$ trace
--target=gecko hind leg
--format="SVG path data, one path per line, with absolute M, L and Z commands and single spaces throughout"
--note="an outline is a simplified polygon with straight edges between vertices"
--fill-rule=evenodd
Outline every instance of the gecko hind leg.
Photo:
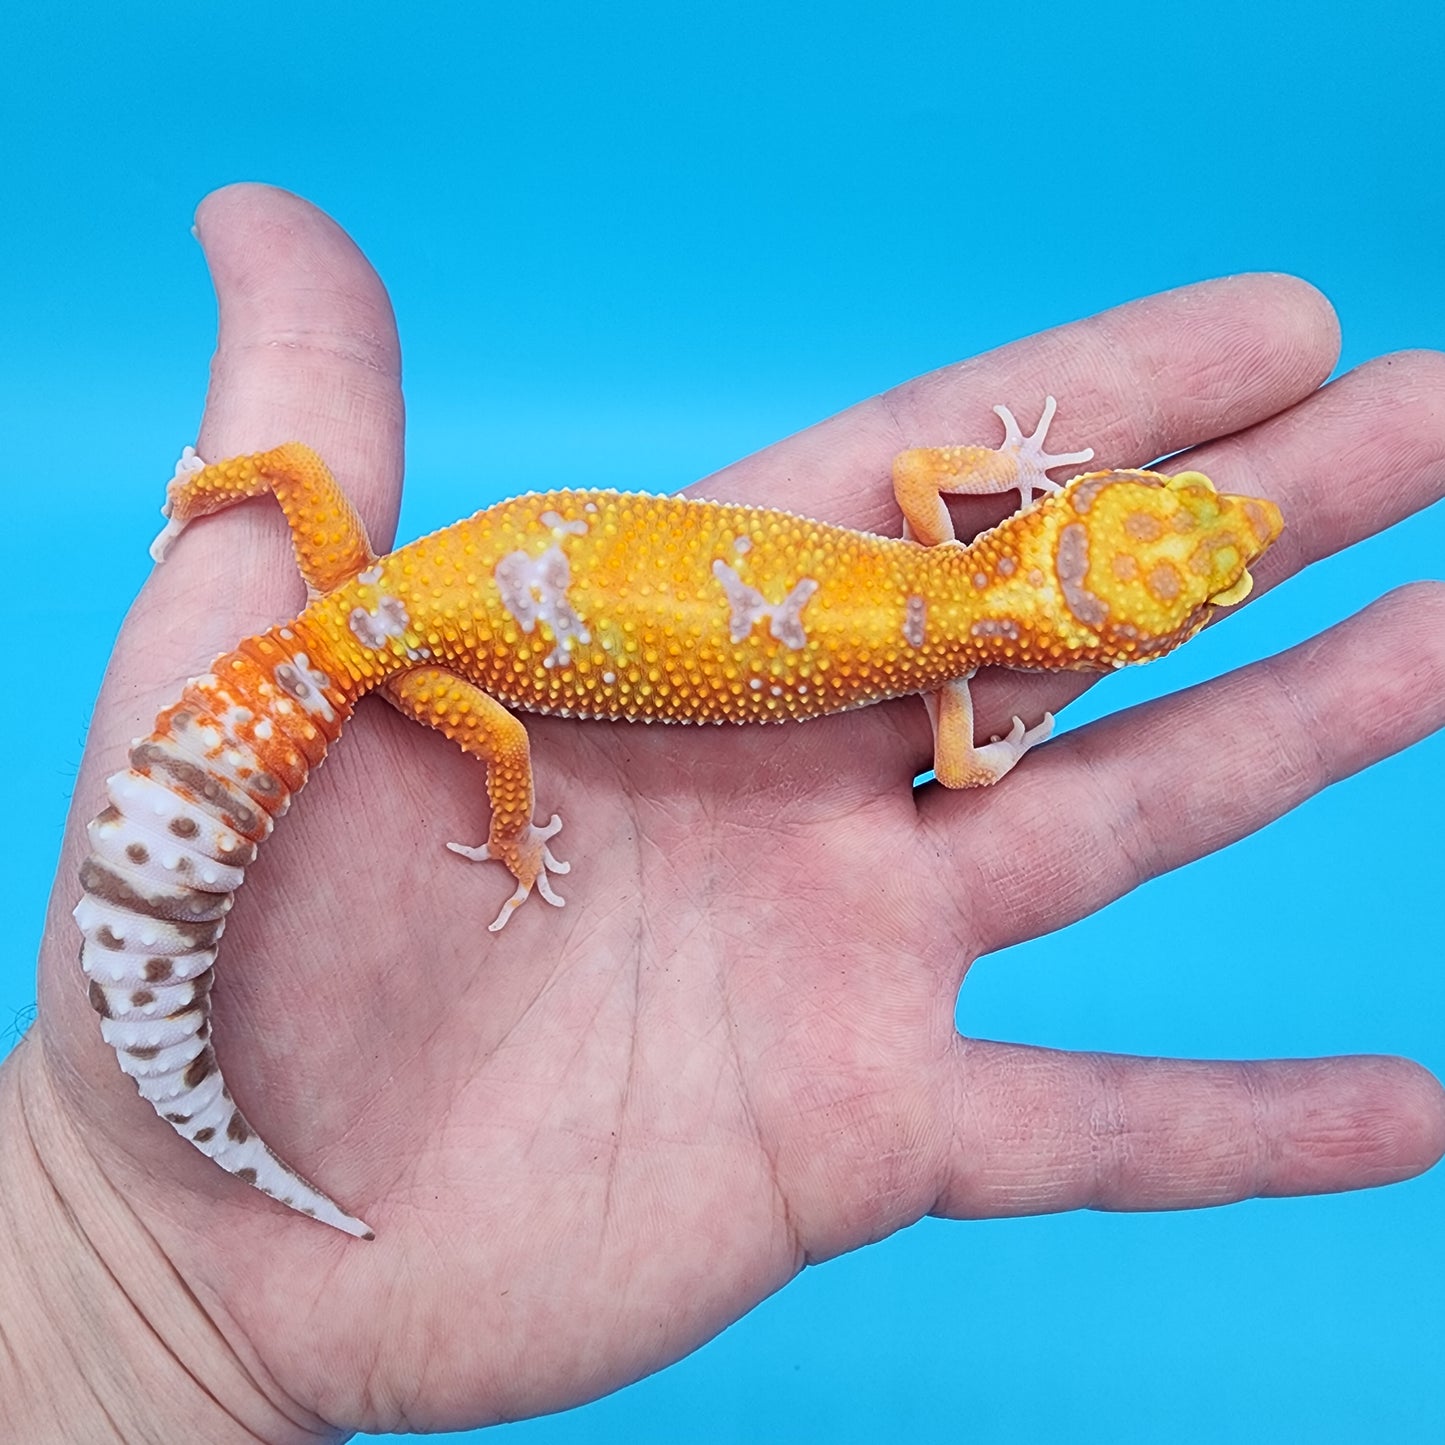
M 1048 396 L 1035 432 L 1025 437 L 1013 413 L 1003 405 L 993 408 L 1005 425 L 1005 441 L 996 449 L 973 445 L 915 448 L 898 453 L 893 466 L 894 491 L 905 519 L 905 535 L 930 546 L 956 539 L 952 520 L 943 499 L 943 494 L 988 494 L 1019 490 L 1022 508 L 1031 505 L 1035 491 L 1059 491 L 1060 485 L 1047 476 L 1051 468 L 1081 464 L 1093 459 L 1093 449 L 1054 454 L 1044 450 L 1044 441 L 1058 406 L 1054 397 Z
M 390 679 L 382 688 L 383 695 L 405 716 L 438 730 L 487 766 L 487 787 L 492 813 L 487 842 L 476 847 L 448 842 L 448 849 L 473 861 L 501 861 L 516 881 L 516 887 L 489 928 L 497 932 L 535 889 L 547 903 L 561 908 L 565 901 L 551 887 L 549 874 L 567 874 L 570 865 L 557 859 L 546 844 L 563 826 L 557 814 L 543 827 L 532 822 L 535 803 L 528 737 L 522 723 L 491 696 L 457 674 L 436 666 L 419 666 Z
M 316 594 L 330 591 L 377 561 L 362 521 L 321 458 L 309 448 L 293 441 L 267 451 L 207 465 L 188 446 L 178 463 L 162 511 L 168 522 L 150 548 L 155 561 L 162 562 L 172 542 L 192 520 L 217 513 L 248 498 L 273 493 L 289 524 L 298 567 L 308 587 Z
M 935 746 L 934 774 L 943 786 L 954 789 L 993 785 L 1006 775 L 1030 749 L 1050 737 L 1055 719 L 1047 711 L 1040 723 L 1029 729 L 1015 716 L 1008 736 L 982 745 L 973 744 L 974 714 L 969 684 L 973 673 L 948 683 L 941 689 L 924 697 L 933 726 Z

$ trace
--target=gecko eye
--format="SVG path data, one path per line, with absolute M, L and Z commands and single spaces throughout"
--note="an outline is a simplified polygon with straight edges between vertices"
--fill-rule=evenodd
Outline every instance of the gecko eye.
M 1166 490 L 1183 491 L 1191 489 L 1201 489 L 1217 495 L 1217 487 L 1205 474 L 1195 471 L 1189 471 L 1171 475 L 1166 482 Z

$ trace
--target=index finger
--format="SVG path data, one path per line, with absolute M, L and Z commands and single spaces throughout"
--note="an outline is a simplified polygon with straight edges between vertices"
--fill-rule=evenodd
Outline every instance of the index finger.
M 906 447 L 968 442 L 992 444 L 998 440 L 994 404 L 1006 403 L 1031 422 L 1048 393 L 1060 399 L 1059 419 L 1050 432 L 1050 445 L 1061 451 L 1092 445 L 1095 467 L 1133 466 L 1254 424 L 1294 404 L 1325 381 L 1339 356 L 1339 329 L 1331 306 L 1315 288 L 1296 278 L 1273 274 L 1250 274 L 1203 282 L 1130 303 L 1029 337 L 897 386 L 709 477 L 697 489 L 710 498 L 778 506 L 853 527 L 898 536 L 901 523 L 888 479 L 894 454 Z M 963 538 L 1000 517 L 1007 504 L 996 497 L 957 506 Z

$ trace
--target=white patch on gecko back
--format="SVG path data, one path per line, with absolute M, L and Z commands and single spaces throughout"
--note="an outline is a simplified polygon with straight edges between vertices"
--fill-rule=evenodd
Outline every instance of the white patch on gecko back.
M 545 667 L 565 665 L 574 644 L 591 642 L 590 634 L 565 594 L 571 580 L 569 562 L 559 546 L 554 544 L 536 558 L 519 549 L 502 558 L 497 564 L 494 575 L 504 608 L 526 633 L 534 632 L 539 622 L 547 624 L 553 631 L 556 645 L 544 660 Z
M 926 605 L 924 597 L 912 595 L 906 599 L 904 620 L 902 630 L 905 641 L 915 648 L 923 646 L 925 635 Z
M 570 521 L 565 519 L 557 512 L 553 510 L 547 510 L 540 514 L 540 521 L 555 534 L 585 535 L 588 530 L 588 524 L 580 519 Z
M 410 625 L 410 619 L 403 603 L 395 597 L 381 596 L 375 609 L 370 611 L 358 606 L 352 610 L 347 624 L 362 645 L 374 650 L 384 649 L 390 639 L 402 637 Z
M 971 624 L 970 635 L 979 638 L 989 638 L 1000 637 L 1017 641 L 1021 632 L 1020 623 L 1011 619 L 981 619 Z
M 357 574 L 357 581 L 364 585 L 373 586 L 380 582 L 382 575 L 382 569 L 379 563 Z
M 761 592 L 745 583 L 732 567 L 719 559 L 714 561 L 712 571 L 724 588 L 730 608 L 730 637 L 735 644 L 746 639 L 758 621 L 768 619 L 770 635 L 791 649 L 800 649 L 806 645 L 807 637 L 801 622 L 801 612 L 820 585 L 815 579 L 803 578 L 795 584 L 781 603 L 769 604 Z

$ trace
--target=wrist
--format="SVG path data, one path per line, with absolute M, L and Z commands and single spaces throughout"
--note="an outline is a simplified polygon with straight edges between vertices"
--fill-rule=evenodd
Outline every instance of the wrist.
M 48 1074 L 39 1024 L 0 1068 L 0 1338 L 0 1436 L 29 1443 L 127 1441 L 314 1442 L 339 1436 L 298 1407 L 277 1404 L 258 1386 L 256 1363 L 244 1361 L 172 1263 L 159 1240 L 102 1170 L 66 1112 Z

